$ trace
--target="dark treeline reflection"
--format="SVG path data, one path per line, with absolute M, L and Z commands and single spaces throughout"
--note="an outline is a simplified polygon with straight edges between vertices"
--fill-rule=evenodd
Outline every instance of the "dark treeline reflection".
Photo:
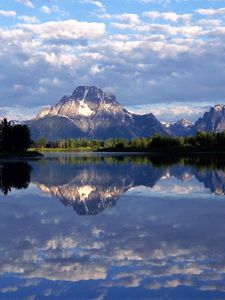
M 0 165 L 0 190 L 6 195 L 10 192 L 12 188 L 20 189 L 24 189 L 28 187 L 30 182 L 30 178 L 31 166 L 26 162 L 1 162 Z
M 171 166 L 175 164 L 180 164 L 190 166 L 194 166 L 198 168 L 217 169 L 225 169 L 225 157 L 219 154 L 215 155 L 214 154 L 210 155 L 205 154 L 189 156 L 153 155 L 132 155 L 114 154 L 112 157 L 111 154 L 107 153 L 103 155 L 93 155 L 75 156 L 68 154 L 61 153 L 55 156 L 49 157 L 48 156 L 48 160 L 57 161 L 63 164 L 80 165 L 88 163 L 97 163 L 104 162 L 110 164 L 114 164 L 125 163 L 129 162 L 135 164 L 150 164 L 157 168 Z
M 143 155 L 126 155 L 126 156 L 118 154 L 113 156 L 109 155 L 83 156 L 73 156 L 61 154 L 60 156 L 54 157 L 49 158 L 49 160 L 54 160 L 59 162 L 63 164 L 74 165 L 82 165 L 88 163 L 101 163 L 103 162 L 109 164 L 122 164 L 127 163 L 138 164 L 151 165 L 157 168 L 168 167 L 177 164 L 187 166 L 193 166 L 199 169 L 212 169 L 225 170 L 225 157 L 219 154 L 215 155 L 208 155 L 206 154 L 181 157 L 183 156 L 177 156 L 155 155 L 151 156 Z
M 218 155 L 216 156 L 212 155 L 210 156 L 203 154 L 199 156 L 181 157 L 173 157 L 167 156 L 169 157 L 163 156 L 155 156 L 150 158 L 151 163 L 156 167 L 168 167 L 173 165 L 176 164 L 187 166 L 192 166 L 198 169 L 199 170 L 209 169 L 210 170 L 224 170 L 225 172 L 225 157 Z

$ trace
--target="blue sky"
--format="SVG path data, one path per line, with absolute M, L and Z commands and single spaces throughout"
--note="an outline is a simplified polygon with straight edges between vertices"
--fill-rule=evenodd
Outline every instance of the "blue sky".
M 140 113 L 153 112 L 161 120 L 172 121 L 184 117 L 195 120 L 212 104 L 225 102 L 225 1 L 144 0 L 25 0 L 0 0 L 0 65 L 1 69 L 0 80 L 0 115 L 16 119 L 26 119 L 33 115 L 43 106 L 55 104 L 65 94 L 70 94 L 79 85 L 95 85 L 116 95 L 119 102 L 130 110 Z

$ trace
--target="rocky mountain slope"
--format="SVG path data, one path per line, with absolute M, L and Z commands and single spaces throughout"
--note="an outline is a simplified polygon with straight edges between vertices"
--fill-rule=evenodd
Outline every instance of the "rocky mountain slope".
M 195 128 L 194 124 L 190 122 L 191 121 L 185 119 L 181 119 L 173 124 L 166 124 L 166 128 L 167 128 L 169 134 L 173 136 L 187 136 L 191 135 L 195 133 Z
M 211 111 L 206 112 L 203 117 L 198 120 L 195 124 L 195 129 L 199 131 L 211 132 L 221 132 L 225 130 L 225 105 L 216 105 L 209 110 Z
M 223 132 L 225 129 L 225 105 L 218 104 L 213 107 L 211 107 L 209 111 L 204 113 L 203 117 L 198 119 L 194 124 L 189 121 L 185 119 L 180 120 L 173 124 L 162 122 L 162 124 L 166 129 L 168 133 L 169 134 L 173 136 L 187 136 L 194 135 L 197 131 L 212 132 Z
M 78 86 L 70 96 L 65 96 L 55 105 L 51 107 L 43 109 L 35 118 L 26 122 L 30 129 L 32 138 L 35 140 L 41 137 L 45 137 L 49 140 L 53 140 L 84 137 L 93 139 L 122 138 L 127 138 L 144 137 L 151 136 L 157 133 L 166 136 L 189 136 L 194 134 L 198 131 L 211 132 L 209 131 L 220 132 L 225 130 L 225 105 L 216 105 L 207 112 L 194 124 L 184 118 L 172 124 L 163 122 L 160 123 L 153 114 L 138 115 L 129 112 L 117 102 L 116 98 L 113 94 L 104 92 L 104 91 L 94 86 Z
M 114 95 L 103 91 L 95 87 L 80 86 L 75 89 L 71 96 L 65 96 L 54 106 L 45 109 L 38 114 L 36 118 L 26 122 L 30 128 L 32 137 L 34 139 L 44 136 L 48 139 L 53 140 L 65 138 L 72 138 L 83 137 L 103 139 L 117 137 L 131 138 L 143 136 L 144 137 L 158 133 L 162 135 L 168 135 L 167 131 L 161 123 L 157 120 L 153 114 L 147 114 L 142 116 L 130 113 L 118 103 Z

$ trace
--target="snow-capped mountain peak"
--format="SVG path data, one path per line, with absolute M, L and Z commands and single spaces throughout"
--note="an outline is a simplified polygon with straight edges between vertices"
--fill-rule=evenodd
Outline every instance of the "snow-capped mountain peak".
M 45 108 L 37 115 L 36 120 L 48 116 L 58 116 L 70 118 L 74 118 L 78 116 L 89 117 L 95 115 L 99 110 L 103 111 L 107 111 L 115 114 L 115 112 L 120 112 L 124 109 L 120 105 L 116 100 L 115 96 L 109 93 L 106 93 L 94 86 L 89 87 L 87 86 L 78 86 L 73 92 L 71 96 L 64 96 L 56 105 L 49 108 Z
M 79 86 L 73 91 L 72 96 L 73 99 L 81 100 L 85 100 L 88 102 L 97 103 L 99 104 L 103 102 L 108 102 L 112 103 L 113 102 L 117 102 L 115 97 L 113 94 L 104 92 L 104 91 L 94 86 Z
M 169 127 L 173 124 L 172 123 L 163 121 L 159 122 L 166 128 L 171 128 Z
M 173 125 L 177 124 L 175 125 L 179 125 L 184 127 L 188 127 L 193 126 L 193 123 L 190 121 L 186 119 L 182 119 L 178 121 Z
M 218 112 L 222 112 L 222 111 L 225 107 L 225 105 L 220 104 L 216 104 L 213 109 L 214 109 L 214 111 Z
M 132 138 L 142 136 L 149 136 L 158 133 L 164 135 L 168 135 L 166 130 L 152 114 L 148 114 L 141 116 L 130 113 L 121 105 L 117 101 L 115 96 L 100 89 L 94 86 L 79 86 L 73 91 L 72 95 L 65 96 L 55 105 L 49 108 L 46 108 L 40 112 L 34 120 L 26 122 L 28 123 L 31 129 L 31 134 L 34 139 L 39 137 L 44 136 L 52 140 L 56 139 L 65 138 L 85 137 L 94 138 L 99 138 L 103 139 L 108 138 L 119 137 Z

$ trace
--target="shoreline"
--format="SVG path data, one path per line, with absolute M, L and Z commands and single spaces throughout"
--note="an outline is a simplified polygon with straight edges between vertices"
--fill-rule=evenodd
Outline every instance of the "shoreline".
M 44 155 L 38 151 L 34 150 L 32 150 L 30 151 L 16 152 L 12 151 L 8 151 L 0 152 L 0 159 L 4 159 L 13 158 L 11 159 L 18 158 L 36 158 L 43 157 Z
M 174 156 L 180 156 L 185 155 L 183 156 L 202 155 L 225 155 L 225 149 L 219 150 L 220 149 L 211 150 L 191 148 L 174 148 L 156 149 L 152 149 L 148 151 L 147 150 L 126 148 L 122 149 L 109 148 L 101 149 L 92 149 L 88 148 L 84 149 L 71 149 L 49 148 L 42 148 L 44 149 L 37 148 L 33 148 L 35 149 L 31 149 L 26 153 L 37 153 L 41 156 L 46 153 L 55 153 L 59 152 L 64 153 L 75 153 L 80 154 L 84 153 L 89 154 L 89 153 L 96 154 L 106 153 L 125 154 L 134 154 L 151 155 Z

